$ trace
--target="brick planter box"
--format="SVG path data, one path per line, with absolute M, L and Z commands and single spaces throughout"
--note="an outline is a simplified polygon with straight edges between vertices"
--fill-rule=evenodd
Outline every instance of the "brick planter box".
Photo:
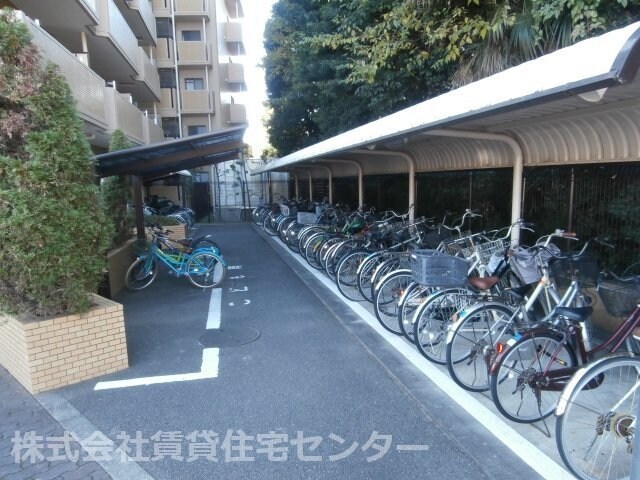
M 33 394 L 75 383 L 128 368 L 128 359 L 122 305 L 94 294 L 94 308 L 83 314 L 44 319 L 26 315 L 15 317 L 0 313 L 0 362 L 27 390 Z

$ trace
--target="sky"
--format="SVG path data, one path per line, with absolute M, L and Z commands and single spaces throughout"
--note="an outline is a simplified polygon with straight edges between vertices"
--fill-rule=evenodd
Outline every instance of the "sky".
M 271 15 L 271 7 L 276 0 L 243 0 L 242 4 L 245 13 L 243 29 L 246 53 L 245 70 L 245 77 L 248 91 L 246 107 L 249 126 L 246 131 L 244 141 L 252 147 L 254 157 L 259 157 L 263 150 L 269 144 L 262 122 L 266 112 L 263 104 L 266 100 L 266 89 L 264 79 L 264 70 L 258 67 L 265 55 L 263 41 L 264 24 Z

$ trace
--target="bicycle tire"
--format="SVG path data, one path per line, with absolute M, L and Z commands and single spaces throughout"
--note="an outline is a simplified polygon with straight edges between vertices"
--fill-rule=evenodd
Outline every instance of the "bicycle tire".
M 226 275 L 227 268 L 221 258 L 211 252 L 199 251 L 192 255 L 187 263 L 186 268 L 187 275 L 191 283 L 195 286 L 201 288 L 213 288 L 219 286 L 223 281 Z
M 535 377 L 536 373 L 563 368 L 574 368 L 577 364 L 576 356 L 571 346 L 563 342 L 562 335 L 554 331 L 545 330 L 524 336 L 507 348 L 492 367 L 490 374 L 491 396 L 498 411 L 506 418 L 517 423 L 533 423 L 547 417 L 553 413 L 560 395 L 560 390 L 536 388 L 539 378 Z M 557 356 L 552 356 L 557 348 L 561 348 Z
M 347 299 L 355 301 L 363 301 L 364 299 L 361 295 L 357 287 L 357 271 L 360 264 L 371 252 L 366 250 L 357 250 L 346 255 L 340 262 L 336 270 L 336 283 L 339 291 Z
M 413 320 L 416 309 L 433 293 L 434 289 L 420 284 L 414 281 L 411 285 L 409 285 L 399 303 L 398 314 L 398 319 L 399 329 L 407 340 L 413 343 L 414 335 Z
M 366 259 L 359 268 L 357 274 L 357 287 L 362 297 L 369 302 L 373 304 L 373 300 L 371 292 L 371 280 L 376 267 L 386 259 L 386 252 L 374 252 Z
M 374 310 L 376 317 L 382 326 L 388 331 L 396 335 L 402 335 L 397 319 L 398 317 L 398 304 L 407 286 L 413 282 L 411 271 L 406 269 L 402 269 L 389 273 L 380 280 L 374 294 Z
M 464 288 L 452 288 L 434 292 L 426 298 L 422 304 L 416 309 L 412 323 L 414 332 L 412 338 L 419 352 L 426 358 L 432 362 L 441 365 L 446 365 L 446 339 L 448 330 L 452 322 L 452 316 L 462 308 L 468 306 L 475 294 L 472 290 Z
M 556 443 L 560 456 L 567 467 L 575 476 L 582 480 L 617 480 L 631 478 L 631 467 L 633 436 L 628 428 L 635 421 L 640 397 L 637 392 L 640 381 L 640 357 L 624 354 L 619 354 L 615 356 L 606 357 L 578 370 L 562 392 L 556 411 Z
M 150 259 L 137 258 L 128 268 L 125 277 L 125 284 L 128 289 L 134 291 L 142 290 L 150 285 L 156 279 L 158 272 L 158 266 L 155 259 L 148 260 Z
M 509 320 L 514 313 L 512 309 L 502 304 L 495 303 L 487 305 L 482 304 L 480 308 L 475 309 L 469 314 L 459 313 L 459 319 L 454 325 L 448 334 L 446 351 L 446 365 L 452 380 L 467 391 L 482 392 L 490 389 L 489 376 L 489 368 L 495 357 L 495 347 L 498 342 L 505 343 L 513 337 L 511 330 L 503 332 L 503 328 L 510 328 Z

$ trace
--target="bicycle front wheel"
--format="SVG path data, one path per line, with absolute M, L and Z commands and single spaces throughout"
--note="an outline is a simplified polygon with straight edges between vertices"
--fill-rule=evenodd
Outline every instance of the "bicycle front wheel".
M 453 288 L 435 292 L 426 298 L 416 311 L 412 323 L 414 331 L 412 338 L 414 343 L 421 354 L 430 361 L 442 365 L 446 365 L 446 339 L 448 330 L 454 316 L 458 311 L 472 303 L 476 297 L 473 291 L 463 288 Z
M 577 372 L 574 378 L 579 380 L 570 382 L 563 391 L 557 407 L 556 442 L 561 458 L 572 473 L 582 480 L 604 479 L 609 480 L 630 479 L 631 475 L 632 450 L 640 388 L 640 358 L 625 355 L 606 358 L 585 367 Z
M 158 267 L 155 259 L 146 259 L 138 258 L 131 264 L 126 273 L 125 280 L 125 284 L 128 289 L 136 291 L 141 290 L 149 286 L 156 278 L 158 271 Z
M 554 380 L 547 382 L 545 377 L 547 372 L 567 368 L 571 369 L 577 365 L 576 355 L 570 345 L 564 343 L 560 335 L 548 330 L 526 336 L 512 345 L 496 363 L 491 372 L 491 394 L 495 405 L 502 415 L 516 423 L 532 423 L 547 417 L 554 411 L 561 391 L 553 388 Z M 569 376 L 574 370 L 568 370 Z M 544 387 L 548 382 L 549 388 Z
M 413 281 L 410 270 L 398 270 L 388 274 L 380 280 L 374 294 L 374 312 L 381 325 L 387 330 L 397 335 L 403 335 L 399 328 L 398 317 L 398 304 L 405 290 Z
M 219 286 L 225 278 L 227 268 L 218 256 L 210 252 L 197 252 L 191 256 L 186 266 L 188 278 L 193 285 L 200 288 L 211 288 Z
M 460 386 L 466 390 L 480 392 L 489 390 L 489 368 L 495 357 L 497 343 L 504 343 L 513 337 L 513 311 L 505 305 L 498 304 L 488 305 L 480 304 L 474 307 L 455 324 L 454 330 L 447 339 L 446 356 L 446 364 L 451 377 Z

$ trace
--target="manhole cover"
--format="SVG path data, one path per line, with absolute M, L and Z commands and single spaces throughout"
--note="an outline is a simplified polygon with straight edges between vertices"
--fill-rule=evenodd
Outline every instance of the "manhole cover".
M 232 325 L 216 329 L 207 330 L 205 334 L 201 336 L 199 342 L 206 347 L 232 347 L 247 344 L 256 340 L 260 335 L 260 331 L 254 328 L 240 325 Z

